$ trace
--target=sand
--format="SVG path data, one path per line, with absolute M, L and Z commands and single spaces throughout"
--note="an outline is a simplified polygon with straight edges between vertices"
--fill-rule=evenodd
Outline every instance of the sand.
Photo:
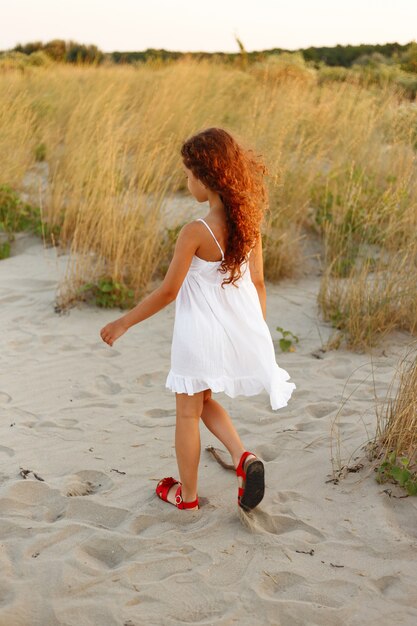
M 154 492 L 158 478 L 177 474 L 174 448 L 175 396 L 164 387 L 169 366 L 174 304 L 129 331 L 111 349 L 99 338 L 99 329 L 120 312 L 95 309 L 82 304 L 61 315 L 54 312 L 55 292 L 68 260 L 30 236 L 20 235 L 12 257 L 0 262 L 1 346 L 0 545 L 0 626 L 123 626 L 187 624 L 314 626 L 417 624 L 417 499 L 393 497 L 403 494 L 392 485 L 379 485 L 367 467 L 332 482 L 339 453 L 342 463 L 358 464 L 364 453 L 360 448 L 375 431 L 374 395 L 382 399 L 409 338 L 399 333 L 390 337 L 372 356 L 344 351 L 317 353 L 332 331 L 319 320 L 316 299 L 320 279 L 316 275 L 268 286 L 268 323 L 277 347 L 277 362 L 289 371 L 297 387 L 289 406 L 275 413 L 270 409 L 267 395 L 233 399 L 215 394 L 232 415 L 246 446 L 265 460 L 267 492 L 261 505 L 246 518 L 238 514 L 236 476 L 216 463 L 204 446 L 222 447 L 201 425 L 202 449 L 199 484 L 201 510 L 194 512 L 179 511 L 158 499 Z M 295 353 L 279 352 L 277 325 L 293 331 L 300 339 Z M 341 446 L 337 448 L 336 416 Z

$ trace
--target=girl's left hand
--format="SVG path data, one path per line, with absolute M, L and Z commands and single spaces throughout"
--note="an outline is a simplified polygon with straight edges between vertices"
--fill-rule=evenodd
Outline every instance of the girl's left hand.
M 128 330 L 128 328 L 121 319 L 118 319 L 113 322 L 109 323 L 101 329 L 100 334 L 103 341 L 112 346 L 114 342 Z

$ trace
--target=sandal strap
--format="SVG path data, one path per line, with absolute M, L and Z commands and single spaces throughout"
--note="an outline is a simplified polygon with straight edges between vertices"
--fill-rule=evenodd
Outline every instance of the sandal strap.
M 198 495 L 195 500 L 190 502 L 185 502 L 182 498 L 182 488 L 181 483 L 177 489 L 175 497 L 175 506 L 180 509 L 188 509 L 193 508 L 199 505 L 198 499 Z
M 178 484 L 175 496 L 175 506 L 180 509 L 186 509 L 193 508 L 199 506 L 198 495 L 193 502 L 187 502 L 183 501 L 182 496 L 182 486 L 179 480 L 177 480 L 172 477 L 166 477 L 161 480 L 157 485 L 156 490 L 157 495 L 164 501 L 168 502 L 168 495 L 169 491 L 173 485 Z
M 245 451 L 241 456 L 239 463 L 236 469 L 236 475 L 242 477 L 245 481 L 246 477 L 246 472 L 244 472 L 243 467 L 244 463 L 248 456 L 252 455 L 257 456 L 253 453 L 249 451 Z

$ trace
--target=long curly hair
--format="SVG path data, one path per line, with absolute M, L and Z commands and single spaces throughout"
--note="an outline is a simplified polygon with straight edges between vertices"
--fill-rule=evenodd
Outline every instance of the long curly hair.
M 267 169 L 261 157 L 254 154 L 253 150 L 245 149 L 225 129 L 212 127 L 195 134 L 184 142 L 181 148 L 181 155 L 185 166 L 209 189 L 218 193 L 224 205 L 228 230 L 226 249 L 220 270 L 223 274 L 229 272 L 229 276 L 222 281 L 222 285 L 231 283 L 235 286 L 242 274 L 241 267 L 249 252 L 255 245 L 259 235 L 262 221 L 267 204 L 267 192 L 264 180 Z

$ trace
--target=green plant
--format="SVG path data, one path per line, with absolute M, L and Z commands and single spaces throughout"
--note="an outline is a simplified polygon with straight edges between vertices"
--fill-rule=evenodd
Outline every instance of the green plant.
M 284 352 L 295 352 L 295 344 L 299 344 L 299 338 L 289 330 L 285 330 L 281 327 L 276 327 L 276 330 L 281 333 L 282 337 L 279 341 L 280 348 Z
M 9 186 L 5 184 L 0 185 L 0 231 L 6 233 L 8 241 L 2 245 L 2 251 L 0 254 L 0 259 L 9 256 L 10 252 L 10 243 L 14 241 L 14 233 L 24 231 L 28 231 L 42 238 L 46 241 L 55 244 L 59 238 L 61 227 L 59 223 L 51 225 L 47 222 L 42 220 L 41 212 L 40 208 L 32 205 L 21 200 L 20 196 Z
M 35 159 L 38 163 L 39 162 L 45 161 L 46 157 L 46 145 L 45 143 L 41 143 L 36 146 L 35 151 Z
M 395 450 L 389 454 L 387 459 L 382 462 L 380 466 L 376 468 L 376 479 L 378 483 L 384 483 L 390 480 L 397 483 L 407 491 L 408 495 L 417 495 L 417 473 L 410 471 L 409 467 L 410 463 L 410 459 L 404 456 L 398 459 Z
M 130 308 L 134 305 L 134 291 L 122 283 L 115 281 L 110 277 L 100 278 L 97 283 L 88 283 L 79 288 L 78 294 L 88 300 L 92 298 L 97 306 L 105 308 L 111 308 L 118 307 L 123 309 Z
M 10 242 L 8 241 L 6 241 L 0 244 L 0 260 L 3 259 L 8 258 L 10 255 Z
M 6 184 L 0 185 L 0 230 L 12 236 L 12 233 L 27 230 L 32 230 L 41 222 L 40 209 L 22 201 L 14 190 Z
M 60 234 L 61 230 L 61 225 L 57 224 L 51 225 L 47 222 L 38 221 L 35 225 L 33 229 L 33 233 L 38 236 L 44 238 L 48 242 L 55 244 L 59 239 Z

